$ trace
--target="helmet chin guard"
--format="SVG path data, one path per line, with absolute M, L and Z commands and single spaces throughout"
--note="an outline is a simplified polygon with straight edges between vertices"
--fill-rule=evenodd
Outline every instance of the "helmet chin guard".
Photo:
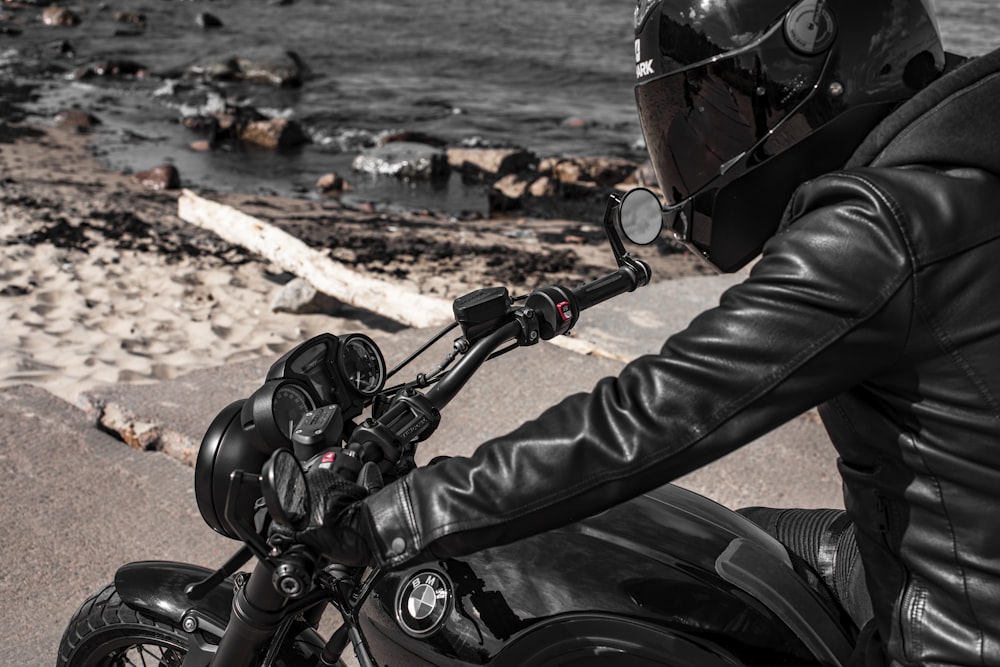
M 723 0 L 707 3 L 697 0 L 640 0 L 636 10 L 636 101 L 649 155 L 668 206 L 667 223 L 676 237 L 721 272 L 736 271 L 754 258 L 775 230 L 788 199 L 800 183 L 842 166 L 872 128 L 894 108 L 936 77 L 944 67 L 944 55 L 933 16 L 925 3 L 872 0 L 862 5 L 852 0 Z

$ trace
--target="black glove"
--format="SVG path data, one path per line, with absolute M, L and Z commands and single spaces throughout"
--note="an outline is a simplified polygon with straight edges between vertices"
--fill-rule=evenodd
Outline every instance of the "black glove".
M 298 529 L 274 523 L 269 534 L 269 541 L 304 544 L 319 554 L 334 562 L 350 566 L 365 566 L 371 562 L 371 550 L 368 540 L 369 530 L 362 516 L 360 500 L 383 486 L 377 465 L 368 462 L 358 475 L 358 483 L 350 482 L 331 469 L 317 466 L 307 472 L 306 477 L 311 503 L 311 513 L 305 526 Z

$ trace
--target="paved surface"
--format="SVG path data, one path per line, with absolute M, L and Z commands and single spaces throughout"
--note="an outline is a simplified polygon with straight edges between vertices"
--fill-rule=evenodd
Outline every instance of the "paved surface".
M 82 599 L 109 581 L 120 564 L 138 559 L 175 559 L 206 565 L 219 565 L 237 546 L 204 526 L 193 500 L 193 470 L 177 460 L 191 457 L 212 416 L 230 401 L 247 396 L 262 381 L 269 361 L 253 361 L 204 371 L 160 384 L 117 386 L 85 395 L 76 408 L 35 387 L 24 386 L 0 391 L 0 637 L 0 665 L 52 665 L 63 627 Z M 568 393 L 588 390 L 599 378 L 618 372 L 624 359 L 658 349 L 666 335 L 683 327 L 693 315 L 716 302 L 719 292 L 734 282 L 734 277 L 709 277 L 660 283 L 590 310 L 576 337 L 603 351 L 603 357 L 585 356 L 549 343 L 525 349 L 490 363 L 447 409 L 439 431 L 421 452 L 425 460 L 438 453 L 464 453 L 490 436 L 502 434 Z M 732 507 L 754 504 L 813 507 L 841 505 L 832 449 L 819 422 L 808 414 L 721 461 L 683 479 L 680 483 Z M 381 344 L 391 366 L 429 335 L 428 331 L 406 330 L 392 334 L 360 324 L 356 330 L 367 332 Z M 139 439 L 156 440 L 174 455 L 134 450 L 94 427 L 101 413 L 105 421 Z M 439 345 L 414 370 L 429 370 L 444 353 Z

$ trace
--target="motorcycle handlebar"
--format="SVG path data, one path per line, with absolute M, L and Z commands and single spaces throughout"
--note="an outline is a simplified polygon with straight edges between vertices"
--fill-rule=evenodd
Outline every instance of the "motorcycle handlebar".
M 426 397 L 434 408 L 439 410 L 449 403 L 484 362 L 501 346 L 524 335 L 526 322 L 536 321 L 532 326 L 537 327 L 537 335 L 526 337 L 522 344 L 534 344 L 539 338 L 547 340 L 567 332 L 577 323 L 580 312 L 621 294 L 633 291 L 649 282 L 652 270 L 645 262 L 629 257 L 617 270 L 590 282 L 572 289 L 556 286 L 541 288 L 532 292 L 527 298 L 518 318 L 503 323 L 493 332 L 477 340 L 444 378 L 426 392 Z

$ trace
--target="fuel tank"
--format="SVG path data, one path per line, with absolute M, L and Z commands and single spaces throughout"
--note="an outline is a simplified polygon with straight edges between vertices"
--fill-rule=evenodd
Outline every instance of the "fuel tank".
M 376 582 L 360 613 L 363 633 L 377 664 L 480 665 L 599 664 L 618 665 L 842 665 L 850 651 L 854 630 L 836 605 L 796 573 L 784 547 L 746 519 L 712 501 L 673 485 L 669 485 L 565 528 L 466 556 L 387 572 Z

